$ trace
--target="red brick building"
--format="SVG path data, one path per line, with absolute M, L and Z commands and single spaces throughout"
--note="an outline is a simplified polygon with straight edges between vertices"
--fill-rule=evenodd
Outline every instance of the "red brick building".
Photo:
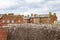
M 49 14 L 39 14 L 41 15 L 35 14 L 31 14 L 31 16 L 26 16 L 24 21 L 28 23 L 36 23 L 39 24 L 37 23 L 46 24 L 50 24 L 55 22 L 53 21 L 57 21 L 57 18 L 56 13 L 53 13 L 53 15 L 50 11 Z
M 6 15 L 8 14 L 3 14 L 1 18 L 0 19 L 0 25 L 4 25 L 5 26 L 9 24 L 19 24 L 23 23 L 23 17 L 20 15 L 15 15 L 11 13 L 10 14 Z
M 31 16 L 27 15 L 28 16 L 19 15 L 15 15 L 12 13 L 6 14 L 2 14 L 2 16 L 0 16 L 0 26 L 4 26 L 3 25 L 5 26 L 9 24 L 17 24 L 30 23 L 37 23 L 38 24 L 39 23 L 46 24 L 50 23 L 48 24 L 55 23 L 53 22 L 57 20 L 57 18 L 56 13 L 52 14 L 50 11 L 49 14 L 39 14 L 41 15 L 35 14 L 31 14 Z

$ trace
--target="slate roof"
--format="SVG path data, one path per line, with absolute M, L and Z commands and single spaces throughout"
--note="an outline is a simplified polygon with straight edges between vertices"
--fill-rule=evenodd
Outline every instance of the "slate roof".
M 44 17 L 49 17 L 49 14 L 39 14 L 41 15 L 31 16 L 31 18 L 37 17 L 35 18 Z
M 49 17 L 49 14 L 42 14 L 40 15 L 38 16 L 40 17 Z
M 49 14 L 39 14 L 41 15 L 31 16 L 26 16 L 22 17 L 25 19 L 34 18 L 46 17 L 49 17 Z
M 25 19 L 29 19 L 31 17 L 27 16 L 22 17 Z

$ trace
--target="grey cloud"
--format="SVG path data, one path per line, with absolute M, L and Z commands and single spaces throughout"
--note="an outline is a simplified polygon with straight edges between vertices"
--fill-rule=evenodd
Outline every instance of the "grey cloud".
M 16 0 L 15 2 L 19 3 L 17 4 L 19 5 L 10 6 L 9 8 L 1 9 L 0 8 L 0 12 L 3 12 L 1 13 L 5 12 L 9 13 L 8 12 L 18 13 L 23 12 L 24 13 L 33 9 L 33 11 L 35 11 L 37 13 L 45 13 L 52 12 L 56 12 L 58 17 L 60 17 L 60 13 L 59 15 L 60 11 L 60 3 L 54 3 L 55 2 L 58 0 L 54 0 L 53 1 L 53 3 L 49 3 L 51 1 L 53 0 L 51 0 L 45 0 L 44 2 L 40 3 L 41 2 L 35 3 L 26 3 L 25 0 Z M 46 9 L 46 10 L 45 11 L 45 9 Z

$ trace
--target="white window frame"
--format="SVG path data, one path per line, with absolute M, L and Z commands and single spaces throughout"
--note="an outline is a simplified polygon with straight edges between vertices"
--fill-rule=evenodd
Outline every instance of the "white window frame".
M 14 20 L 11 20 L 11 23 L 14 23 Z
M 2 23 L 5 23 L 5 20 L 2 20 Z
M 22 21 L 18 20 L 19 23 Z
M 10 20 L 7 20 L 7 23 L 10 23 Z

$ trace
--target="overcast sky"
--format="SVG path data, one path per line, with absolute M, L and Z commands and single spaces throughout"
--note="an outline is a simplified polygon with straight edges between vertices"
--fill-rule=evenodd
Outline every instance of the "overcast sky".
M 58 17 L 59 20 L 60 18 L 60 0 L 0 0 L 0 12 L 1 14 L 4 13 L 2 14 L 7 13 L 12 13 L 10 12 L 17 14 L 22 14 L 26 15 L 31 13 L 44 14 L 48 14 L 50 12 L 56 12 L 56 13 Z

